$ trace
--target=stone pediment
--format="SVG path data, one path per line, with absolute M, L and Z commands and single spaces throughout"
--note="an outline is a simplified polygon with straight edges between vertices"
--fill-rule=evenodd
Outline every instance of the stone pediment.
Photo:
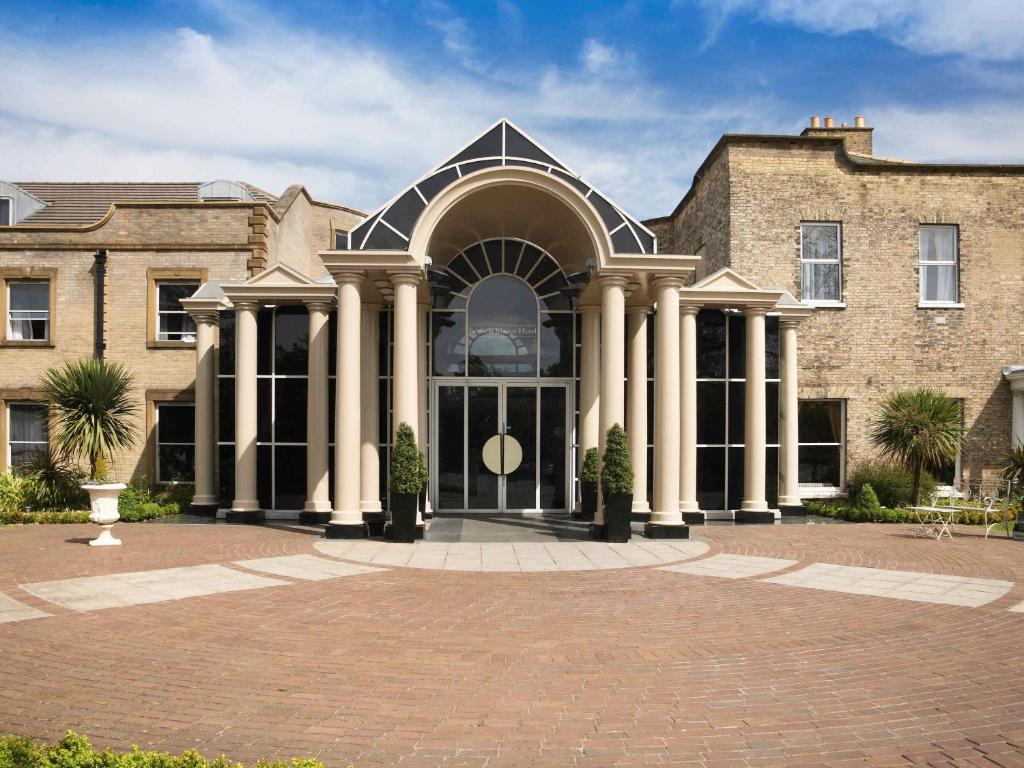
M 252 277 L 243 283 L 229 283 L 221 285 L 224 295 L 235 304 L 241 301 L 254 301 L 270 303 L 300 303 L 312 301 L 323 302 L 334 302 L 337 289 L 335 284 L 317 282 L 287 264 L 279 262 L 269 268 Z
M 738 308 L 749 307 L 774 308 L 786 293 L 781 290 L 762 288 L 752 281 L 727 266 L 692 285 L 681 290 L 680 297 L 683 302 L 702 306 L 733 307 Z

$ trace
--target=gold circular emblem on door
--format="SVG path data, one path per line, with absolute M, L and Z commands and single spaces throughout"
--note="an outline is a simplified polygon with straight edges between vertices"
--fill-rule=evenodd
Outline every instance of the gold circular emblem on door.
M 496 474 L 510 474 L 518 468 L 522 461 L 522 449 L 520 443 L 511 435 L 497 434 L 487 440 L 482 449 L 482 459 L 487 469 Z

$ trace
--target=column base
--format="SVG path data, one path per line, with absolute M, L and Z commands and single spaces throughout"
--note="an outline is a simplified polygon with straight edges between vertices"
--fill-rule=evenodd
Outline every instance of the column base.
M 328 522 L 325 529 L 324 534 L 326 539 L 362 539 L 367 537 L 367 527 L 365 523 L 343 524 Z
M 226 511 L 224 520 L 228 523 L 247 524 L 262 524 L 265 520 L 265 512 L 259 509 L 253 510 L 238 510 L 232 509 Z
M 367 526 L 368 530 L 369 537 L 382 537 L 385 533 L 387 518 L 386 514 L 382 511 L 376 511 L 372 512 L 363 512 L 363 519 Z
M 190 515 L 215 518 L 217 516 L 218 506 L 217 502 L 207 503 L 197 503 L 194 501 L 184 512 Z
M 683 522 L 688 525 L 703 525 L 706 521 L 706 517 L 704 511 L 685 511 L 681 512 Z
M 604 523 L 592 523 L 588 527 L 588 534 L 590 538 L 600 540 L 605 540 L 606 536 L 606 531 Z
M 324 525 L 330 522 L 332 512 L 330 510 L 324 511 L 304 510 L 299 513 L 299 523 L 305 525 Z
M 792 504 L 783 504 L 780 500 L 780 513 L 781 517 L 806 517 L 807 511 L 805 507 L 801 504 L 794 505 Z
M 644 528 L 644 534 L 647 538 L 654 539 L 689 539 L 689 529 L 686 524 L 670 525 L 648 522 Z
M 775 524 L 775 515 L 773 511 L 751 510 L 741 510 L 735 511 L 734 522 L 738 524 Z

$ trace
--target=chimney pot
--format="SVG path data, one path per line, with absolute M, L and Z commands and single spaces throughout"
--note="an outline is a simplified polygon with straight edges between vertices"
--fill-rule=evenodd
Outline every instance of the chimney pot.
M 810 118 L 810 128 L 820 128 L 820 116 L 815 115 Z
M 834 128 L 834 117 L 830 116 L 825 117 L 824 126 L 826 128 Z
M 864 117 L 860 115 L 855 116 L 855 127 L 860 128 L 865 127 Z

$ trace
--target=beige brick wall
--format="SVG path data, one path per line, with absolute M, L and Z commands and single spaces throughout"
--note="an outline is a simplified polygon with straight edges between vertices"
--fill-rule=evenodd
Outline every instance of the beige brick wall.
M 683 205 L 675 217 L 673 232 L 673 243 L 676 253 L 699 255 L 701 259 L 694 276 L 695 282 L 715 272 L 728 264 L 730 227 L 729 155 L 727 150 L 721 153 L 701 172 Z
M 967 436 L 963 453 L 963 468 L 974 478 L 997 470 L 1010 444 L 1010 394 L 1000 374 L 1001 365 L 1024 362 L 1024 325 L 1020 319 L 1024 281 L 1024 177 L 991 173 L 901 172 L 853 169 L 830 148 L 769 147 L 752 144 L 729 148 L 730 266 L 762 285 L 785 288 L 798 297 L 800 221 L 840 221 L 843 226 L 843 310 L 818 310 L 800 329 L 800 396 L 848 399 L 848 467 L 874 454 L 866 434 L 880 399 L 899 389 L 927 385 L 964 399 Z M 959 225 L 962 309 L 918 309 L 918 225 L 930 223 Z

